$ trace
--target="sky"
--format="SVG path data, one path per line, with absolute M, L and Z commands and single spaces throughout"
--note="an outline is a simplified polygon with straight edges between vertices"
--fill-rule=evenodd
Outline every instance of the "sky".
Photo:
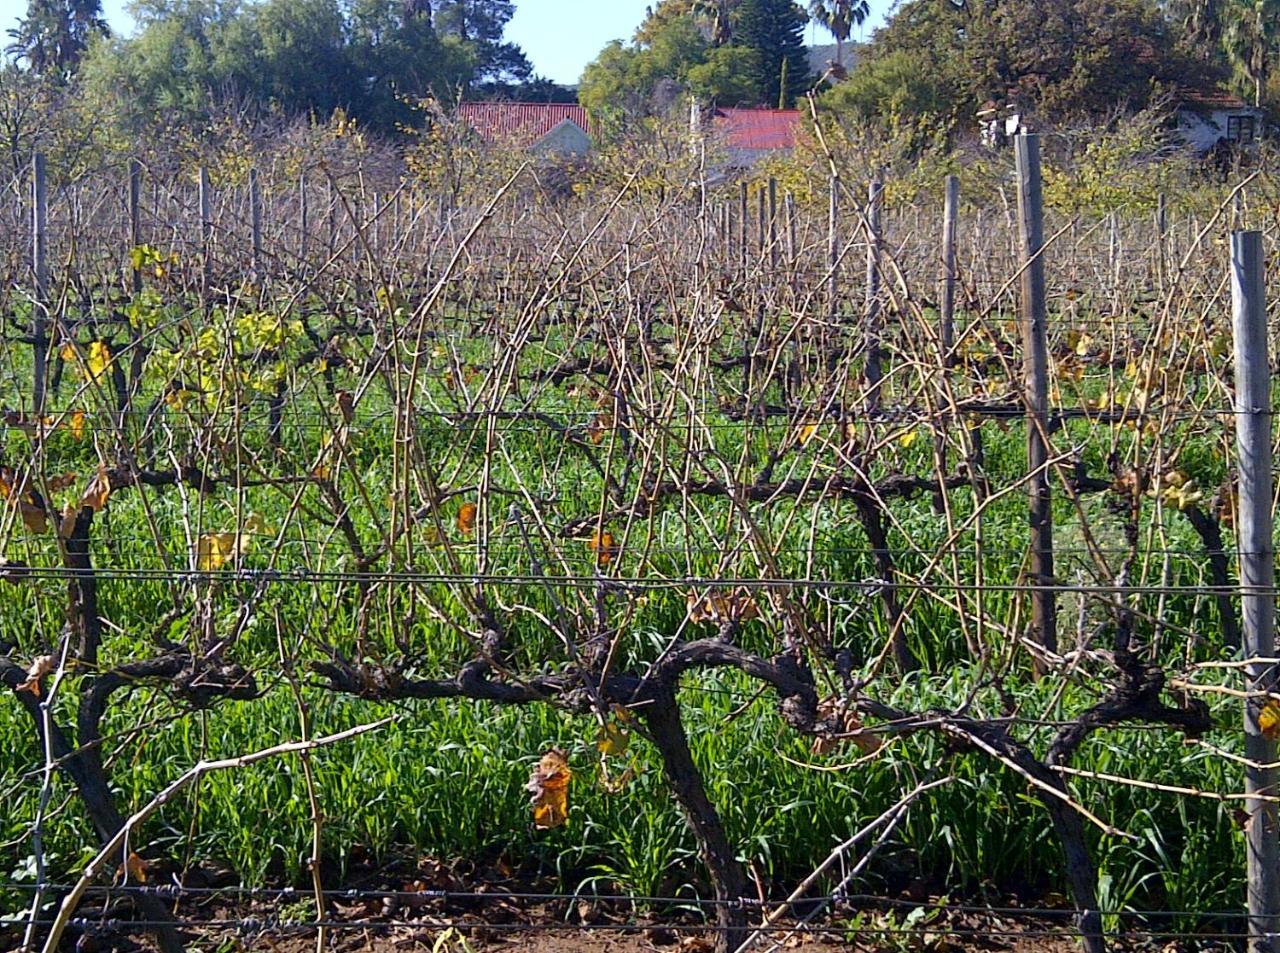
M 539 74 L 561 83 L 576 84 L 584 67 L 612 39 L 629 39 L 653 0 L 516 0 L 516 13 L 507 30 L 508 38 L 523 48 Z M 103 0 L 104 11 L 113 30 L 127 35 L 134 25 L 125 10 L 126 0 Z M 27 0 L 0 0 L 0 31 L 6 34 L 2 39 L 7 43 L 7 33 L 26 11 Z M 863 28 L 864 35 L 880 22 L 891 0 L 871 0 L 872 18 Z M 832 42 L 830 36 L 812 23 L 806 31 L 807 42 L 818 45 Z

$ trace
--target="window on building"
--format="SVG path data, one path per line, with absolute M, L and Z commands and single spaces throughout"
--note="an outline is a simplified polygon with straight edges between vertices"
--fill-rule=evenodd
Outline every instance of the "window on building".
M 1227 123 L 1227 134 L 1226 138 L 1230 141 L 1242 144 L 1252 143 L 1256 135 L 1256 118 L 1251 116 L 1229 116 Z

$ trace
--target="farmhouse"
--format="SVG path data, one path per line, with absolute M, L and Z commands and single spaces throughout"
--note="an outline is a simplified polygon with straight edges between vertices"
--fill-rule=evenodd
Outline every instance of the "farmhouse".
M 557 157 L 583 156 L 592 149 L 591 124 L 585 108 L 575 104 L 496 102 L 471 102 L 459 104 L 457 116 L 471 127 L 483 141 L 495 144 L 512 144 L 536 154 Z
M 1257 142 L 1263 134 L 1263 114 L 1261 110 L 1250 106 L 1237 97 L 1220 89 L 1204 90 L 1187 88 L 1179 91 L 1175 116 L 1177 137 L 1190 149 L 1203 156 L 1224 144 L 1233 147 L 1248 147 Z
M 1259 141 L 1263 134 L 1264 116 L 1262 110 L 1250 106 L 1237 97 L 1219 88 L 1204 89 L 1184 87 L 1175 95 L 1171 120 L 1174 142 L 1202 157 L 1220 148 L 1247 148 Z M 993 100 L 986 102 L 976 115 L 983 144 L 992 147 L 1006 146 L 1012 137 L 1029 128 L 1026 112 L 1016 102 L 998 103 Z

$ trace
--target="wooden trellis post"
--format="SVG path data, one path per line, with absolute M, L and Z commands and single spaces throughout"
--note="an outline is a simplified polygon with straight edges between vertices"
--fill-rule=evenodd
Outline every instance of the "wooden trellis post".
M 1056 595 L 1050 587 L 1054 584 L 1053 527 L 1050 485 L 1048 435 L 1048 358 L 1046 288 L 1043 255 L 1043 217 L 1039 135 L 1023 133 L 1016 137 L 1016 157 L 1021 278 L 1020 305 L 1025 399 L 1028 431 L 1028 464 L 1031 472 L 1030 499 L 1032 618 L 1036 641 L 1050 652 L 1057 652 L 1056 623 Z
M 34 286 L 33 321 L 33 408 L 37 418 L 44 413 L 46 399 L 48 340 L 48 310 L 49 304 L 48 283 L 47 236 L 48 202 L 46 162 L 44 153 L 36 153 L 33 158 L 32 201 L 33 268 Z
M 1262 234 L 1256 231 L 1233 232 L 1231 244 L 1231 267 L 1236 394 L 1235 403 L 1239 479 L 1238 537 L 1244 653 L 1247 660 L 1245 721 L 1245 794 L 1276 796 L 1276 743 L 1264 735 L 1258 722 L 1269 692 L 1275 690 L 1274 666 L 1265 660 L 1275 653 L 1275 555 L 1272 512 L 1272 418 Z M 1274 935 L 1280 931 L 1280 833 L 1276 802 L 1251 796 L 1246 802 L 1247 892 L 1250 953 L 1276 953 L 1280 946 Z

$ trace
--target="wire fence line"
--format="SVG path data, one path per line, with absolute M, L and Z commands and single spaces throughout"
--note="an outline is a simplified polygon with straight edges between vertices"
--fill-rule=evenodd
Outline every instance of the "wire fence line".
M 1239 569 L 1274 551 L 1241 541 L 1236 427 L 1271 412 L 1239 401 L 1223 211 L 1162 225 L 1149 217 L 1056 220 L 1037 211 L 1027 169 L 1007 185 L 1027 192 L 1018 216 L 969 209 L 948 270 L 933 205 L 874 207 L 843 181 L 807 201 L 756 205 L 731 188 L 553 203 L 530 196 L 521 173 L 455 206 L 400 185 L 376 193 L 352 179 L 196 188 L 193 176 L 153 180 L 133 207 L 118 171 L 54 188 L 39 262 L 29 203 L 0 203 L 0 298 L 14 317 L 0 347 L 0 384 L 6 391 L 0 581 L 0 675 L 33 759 L 12 773 L 30 811 L 18 831 L 37 867 L 34 883 L 0 885 L 21 901 L 20 947 L 33 950 L 63 930 L 150 931 L 168 952 L 182 946 L 167 901 L 228 893 L 173 885 L 66 883 L 47 861 L 46 839 L 76 824 L 51 798 L 62 771 L 104 843 L 151 801 L 112 792 L 117 758 L 145 757 L 145 731 L 120 728 L 137 688 L 151 689 L 204 727 L 232 706 L 275 700 L 297 708 L 302 789 L 310 806 L 306 888 L 242 890 L 240 898 L 312 900 L 307 922 L 180 913 L 188 929 L 310 931 L 423 927 L 422 921 L 332 916 L 341 899 L 493 900 L 474 891 L 356 891 L 325 886 L 320 862 L 337 834 L 323 812 L 325 755 L 308 747 L 317 698 L 396 705 L 436 696 L 570 711 L 600 732 L 571 757 L 598 763 L 607 781 L 629 770 L 623 739 L 641 738 L 691 822 L 707 881 L 695 897 L 607 893 L 592 901 L 704 909 L 718 950 L 741 949 L 753 933 L 825 928 L 768 920 L 778 906 L 872 903 L 872 897 L 810 885 L 801 901 L 756 899 L 689 745 L 701 743 L 679 698 L 772 698 L 785 726 L 814 745 L 808 770 L 883 771 L 892 751 L 923 773 L 952 757 L 973 757 L 1026 786 L 1061 848 L 1070 910 L 938 904 L 947 913 L 1073 918 L 1068 930 L 939 925 L 951 937 L 1077 936 L 1094 953 L 1117 928 L 1220 941 L 1265 934 L 1280 908 L 1124 910 L 1099 900 L 1098 837 L 1125 841 L 1124 821 L 1080 795 L 1149 785 L 1167 799 L 1240 798 L 1254 833 L 1274 808 L 1270 777 L 1275 660 L 1242 607 L 1280 594 L 1274 582 L 1246 579 Z M 1155 772 L 1138 757 L 1105 771 L 1091 745 L 1114 730 L 1219 741 L 1199 751 L 1213 769 Z M 569 820 L 555 760 L 529 779 L 539 828 Z M 127 916 L 79 916 L 71 900 L 129 898 Z M 883 819 L 874 845 L 840 854 L 851 864 L 871 861 L 897 824 Z M 528 924 L 485 929 L 640 929 L 636 924 Z M 908 677 L 939 683 L 919 704 L 896 689 Z M 1273 191 L 1260 176 L 1247 182 L 1255 217 Z M 858 934 L 897 937 L 916 928 L 858 923 Z M 578 894 L 500 894 L 510 900 L 560 902 Z M 134 831 L 129 839 L 151 857 L 169 851 Z M 476 922 L 433 918 L 430 930 L 475 928 Z M 743 683 L 728 689 L 705 681 L 724 668 Z M 422 646 L 424 625 L 448 650 Z M 1025 241 L 1036 215 L 1045 243 Z

